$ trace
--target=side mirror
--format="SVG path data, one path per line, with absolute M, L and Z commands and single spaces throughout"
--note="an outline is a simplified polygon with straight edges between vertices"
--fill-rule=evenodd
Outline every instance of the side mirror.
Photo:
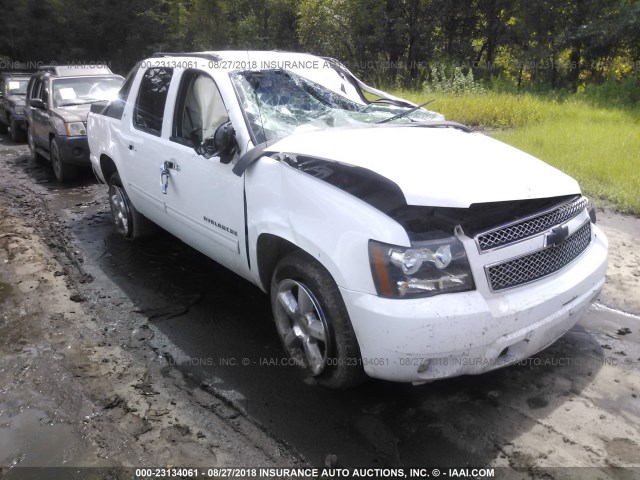
M 230 121 L 224 123 L 217 128 L 213 138 L 213 145 L 217 152 L 217 154 L 220 158 L 221 163 L 227 164 L 232 160 L 233 156 L 236 152 L 236 148 L 237 144 L 236 139 L 236 133 Z
M 204 139 L 201 144 L 197 139 L 197 131 L 192 132 L 191 138 L 194 144 L 195 151 L 206 158 L 210 158 L 214 156 L 219 156 L 221 163 L 226 164 L 230 163 L 237 150 L 237 146 L 235 130 L 229 120 L 218 127 L 212 137 Z
M 41 99 L 33 98 L 29 100 L 29 105 L 34 108 L 41 109 L 46 109 L 45 103 L 41 100 Z

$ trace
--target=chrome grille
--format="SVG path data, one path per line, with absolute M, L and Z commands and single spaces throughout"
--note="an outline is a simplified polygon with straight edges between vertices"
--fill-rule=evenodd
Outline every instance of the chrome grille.
M 562 223 L 578 214 L 587 206 L 587 199 L 584 197 L 579 197 L 572 201 L 564 204 L 551 210 L 517 222 L 480 234 L 476 237 L 476 241 L 481 252 L 490 249 L 506 245 L 542 232 L 552 226 Z
M 543 250 L 495 265 L 486 267 L 487 276 L 491 289 L 495 291 L 517 286 L 534 281 L 549 275 L 559 270 L 568 264 L 581 254 L 589 246 L 591 239 L 591 223 L 587 222 L 557 246 L 548 247 Z

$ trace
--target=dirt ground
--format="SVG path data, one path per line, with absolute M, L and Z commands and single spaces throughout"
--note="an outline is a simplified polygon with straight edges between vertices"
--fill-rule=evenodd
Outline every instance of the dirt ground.
M 84 269 L 82 256 L 74 247 L 60 220 L 48 210 L 47 202 L 36 194 L 28 183 L 12 177 L 4 165 L 0 165 L 0 478 L 12 478 L 13 467 L 82 466 L 88 467 L 135 466 L 294 466 L 302 463 L 294 452 L 268 435 L 254 422 L 226 400 L 209 393 L 198 383 L 170 367 L 169 360 L 151 349 L 146 342 L 151 334 L 143 316 L 130 313 L 136 308 L 125 298 L 112 298 L 109 291 L 100 296 L 111 299 L 108 312 L 85 295 L 83 286 L 93 281 Z M 117 310 L 126 311 L 129 323 L 124 330 L 112 328 L 109 319 L 117 316 Z
M 603 304 L 631 313 L 640 314 L 640 219 L 632 216 L 617 214 L 609 208 L 602 207 L 598 213 L 598 223 L 605 233 L 609 241 L 609 267 L 607 275 L 607 281 L 600 300 Z
M 57 191 L 40 188 L 29 169 L 43 169 L 26 158 L 27 147 L 4 144 L 0 142 L 0 478 L 16 478 L 17 467 L 40 466 L 284 466 L 295 467 L 308 464 L 295 446 L 279 438 L 247 412 L 244 404 L 175 367 L 166 351 L 170 348 L 150 321 L 153 312 L 143 311 L 108 280 L 96 280 L 88 258 L 68 230 L 68 219 L 60 217 L 55 207 Z M 621 215 L 601 206 L 597 219 L 610 241 L 610 265 L 606 285 L 597 304 L 570 333 L 537 357 L 543 367 L 513 367 L 480 377 L 440 382 L 407 392 L 400 388 L 390 393 L 387 386 L 365 387 L 362 396 L 368 396 L 347 430 L 355 442 L 366 444 L 386 466 L 402 464 L 401 457 L 435 461 L 423 447 L 438 451 L 438 442 L 486 466 L 526 469 L 526 478 L 581 478 L 567 471 L 536 473 L 538 468 L 565 466 L 584 467 L 640 467 L 640 318 L 640 219 Z M 639 470 L 594 470 L 592 478 L 635 478 Z M 79 212 L 89 204 L 102 210 L 104 200 L 88 200 L 75 206 Z M 109 219 L 105 213 L 87 218 L 89 227 Z M 341 460 L 340 448 L 325 458 L 330 466 Z M 579 360 L 575 365 L 556 364 L 561 358 Z

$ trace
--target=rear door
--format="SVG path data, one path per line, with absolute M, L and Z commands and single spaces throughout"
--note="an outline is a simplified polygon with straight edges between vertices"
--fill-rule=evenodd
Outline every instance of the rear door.
M 120 166 L 121 179 L 133 203 L 140 212 L 165 228 L 166 219 L 164 202 L 165 197 L 160 188 L 161 167 L 166 159 L 166 150 L 169 145 L 168 138 L 161 136 L 166 123 L 170 123 L 165 120 L 165 108 L 174 70 L 170 68 L 154 67 L 144 70 L 136 96 L 130 108 L 126 108 L 122 118 L 122 129 L 119 140 L 123 143 L 119 148 L 122 155 Z

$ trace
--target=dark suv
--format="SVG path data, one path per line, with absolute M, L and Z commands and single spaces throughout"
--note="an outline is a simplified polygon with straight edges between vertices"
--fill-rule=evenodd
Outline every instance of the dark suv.
M 28 85 L 25 112 L 28 141 L 32 156 L 43 156 L 51 161 L 56 178 L 61 182 L 74 179 L 78 172 L 78 167 L 90 166 L 89 153 L 86 134 L 86 119 L 92 103 L 115 98 L 124 78 L 114 74 L 106 67 L 72 66 L 55 66 L 42 69 L 31 77 Z
M 11 138 L 14 142 L 24 142 L 26 139 L 26 133 L 24 115 L 25 97 L 30 76 L 30 73 L 20 73 L 15 72 L 0 74 L 0 133 L 5 133 L 9 131 Z

